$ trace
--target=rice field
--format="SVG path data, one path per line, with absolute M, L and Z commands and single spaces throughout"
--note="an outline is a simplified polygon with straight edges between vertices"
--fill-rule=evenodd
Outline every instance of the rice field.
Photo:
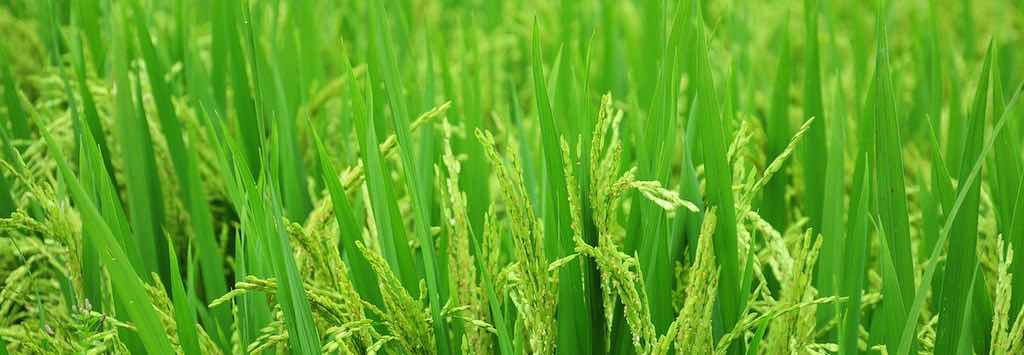
M 602 0 L 563 1 L 353 0 L 0 0 L 0 354 L 722 354 L 1024 354 L 1024 124 L 1018 102 L 1024 80 L 1024 6 L 1009 0 L 804 1 Z

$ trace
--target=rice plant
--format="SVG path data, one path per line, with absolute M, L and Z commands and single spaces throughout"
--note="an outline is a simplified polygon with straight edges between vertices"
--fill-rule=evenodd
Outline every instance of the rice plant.
M 1 0 L 0 22 L 0 355 L 13 354 L 753 354 L 1024 354 L 1024 125 L 1018 103 L 1024 72 L 1024 7 L 1009 0 L 825 1 L 657 0 L 509 1 L 415 0 L 354 1 L 192 0 Z

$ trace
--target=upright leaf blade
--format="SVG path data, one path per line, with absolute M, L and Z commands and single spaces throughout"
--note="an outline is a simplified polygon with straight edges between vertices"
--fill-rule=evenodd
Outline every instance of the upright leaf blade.
M 869 232 L 868 225 L 868 218 L 869 208 L 867 199 L 861 199 L 855 209 L 856 218 L 850 222 L 853 231 L 847 237 L 844 244 L 844 254 L 842 258 L 844 267 L 841 276 L 840 295 L 849 299 L 842 309 L 842 322 L 840 326 L 839 336 L 840 354 L 859 354 L 858 340 L 861 323 L 861 301 L 864 288 L 864 281 L 866 274 L 867 252 Z M 866 196 L 870 190 L 870 181 L 865 173 L 861 180 L 861 195 Z
M 818 38 L 818 0 L 804 0 L 806 41 L 805 54 L 806 59 L 804 85 L 804 119 L 815 118 L 808 130 L 806 140 L 802 146 L 803 151 L 804 185 L 803 205 L 805 214 L 810 217 L 811 227 L 820 231 L 822 227 L 822 210 L 825 185 L 824 180 L 815 177 L 825 176 L 826 165 L 821 163 L 828 161 L 826 141 L 826 122 L 822 105 L 820 60 Z
M 561 257 L 571 254 L 573 250 L 572 234 L 570 230 L 570 213 L 568 203 L 564 164 L 559 143 L 559 133 L 555 125 L 543 69 L 543 64 L 539 38 L 539 25 L 535 22 L 533 26 L 531 64 L 531 71 L 542 141 L 542 147 L 549 194 L 547 202 L 552 210 L 550 216 L 554 217 L 554 230 L 545 230 L 546 234 L 555 236 L 557 240 L 555 255 Z M 559 283 L 558 302 L 558 312 L 560 321 L 558 325 L 558 352 L 591 352 L 586 350 L 591 344 L 590 335 L 589 304 L 598 300 L 588 300 L 580 282 L 582 275 L 578 260 L 573 260 L 559 270 L 559 279 L 567 281 Z
M 740 276 L 737 243 L 736 215 L 732 187 L 732 169 L 727 159 L 727 144 L 726 127 L 730 124 L 729 120 L 720 113 L 707 45 L 708 39 L 704 28 L 702 12 L 699 2 L 694 2 L 696 7 L 695 14 L 696 44 L 695 61 L 698 104 L 701 110 L 698 120 L 698 129 L 702 134 L 701 140 L 703 147 L 708 206 L 718 208 L 718 221 L 716 225 L 714 241 L 715 259 L 720 268 L 718 295 L 717 301 L 723 329 L 731 329 L 739 321 L 741 309 L 739 280 Z M 742 347 L 737 343 L 730 347 L 730 354 L 742 354 Z
M 169 272 L 166 247 L 164 240 L 162 224 L 163 218 L 163 205 L 160 180 L 157 171 L 153 143 L 145 113 L 135 106 L 132 95 L 133 86 L 128 74 L 128 51 L 125 36 L 130 32 L 128 24 L 124 22 L 122 35 L 115 35 L 112 47 L 112 62 L 113 82 L 116 90 L 115 103 L 116 131 L 124 164 L 124 175 L 127 192 L 128 211 L 135 237 L 138 243 L 145 269 L 137 271 L 146 278 L 152 273 L 156 273 L 164 280 L 169 280 Z M 143 100 L 140 96 L 134 100 Z
M 892 315 L 890 319 L 897 321 L 902 320 L 906 312 L 902 303 L 889 301 L 913 299 L 914 271 L 913 253 L 911 247 L 908 206 L 906 200 L 906 189 L 904 183 L 904 168 L 900 122 L 897 110 L 889 60 L 889 52 L 884 23 L 879 19 L 879 38 L 877 44 L 877 50 L 874 98 L 874 172 L 877 185 L 874 189 L 874 199 L 877 206 L 880 228 L 885 231 L 886 245 L 891 253 L 888 257 L 893 264 L 894 277 L 890 281 L 897 284 L 887 286 L 884 292 L 900 289 L 900 295 L 887 295 L 881 312 Z M 898 338 L 895 332 L 880 330 L 885 334 L 883 337 L 890 348 L 896 348 Z
M 779 61 L 775 73 L 770 112 L 766 120 L 767 150 L 767 158 L 774 159 L 784 151 L 792 134 L 789 121 L 789 94 L 791 82 L 791 66 L 793 65 L 789 45 L 788 24 L 784 24 L 778 33 L 782 38 L 779 45 Z M 761 213 L 763 217 L 777 229 L 785 229 L 786 221 L 789 206 L 786 195 L 786 189 L 790 181 L 789 175 L 783 170 L 774 175 L 765 187 L 764 198 Z
M 390 44 L 390 34 L 379 18 L 371 15 L 375 20 L 375 31 L 378 53 L 377 64 L 381 66 L 392 114 L 393 123 L 399 145 L 399 152 L 405 172 L 407 189 L 411 197 L 415 216 L 414 221 L 416 234 L 420 242 L 428 295 L 433 323 L 434 334 L 438 353 L 445 354 L 450 352 L 447 326 L 441 314 L 444 300 L 439 296 L 442 285 L 438 282 L 438 270 L 433 241 L 430 234 L 429 207 L 430 202 L 427 198 L 424 185 L 420 184 L 422 171 L 418 165 L 412 151 L 414 146 L 409 129 L 407 108 L 402 92 L 402 87 L 395 54 Z
M 936 337 L 936 354 L 953 354 L 957 352 L 967 327 L 968 303 L 972 293 L 972 288 L 962 286 L 970 284 L 970 280 L 964 278 L 972 276 L 977 260 L 978 212 L 980 200 L 980 183 L 960 185 L 957 190 L 965 195 L 962 211 L 956 216 L 951 227 L 952 234 L 957 237 L 950 240 L 949 253 L 947 257 L 943 290 L 939 304 L 939 319 Z M 988 104 L 992 46 L 991 43 L 980 74 L 977 88 L 971 108 L 966 139 L 963 151 L 959 181 L 967 181 L 971 172 L 964 168 L 972 166 L 982 158 L 981 154 L 985 135 L 985 121 Z

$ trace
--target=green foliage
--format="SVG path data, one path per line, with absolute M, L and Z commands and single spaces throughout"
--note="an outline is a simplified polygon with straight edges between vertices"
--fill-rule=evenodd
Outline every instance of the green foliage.
M 42 0 L 35 2 L 0 1 L 0 335 L 0 354 L 285 354 L 825 354 L 1016 354 L 1024 351 L 1024 164 L 1020 99 L 1022 12 L 1005 2 L 855 1 L 714 2 L 693 0 L 589 1 L 245 1 Z

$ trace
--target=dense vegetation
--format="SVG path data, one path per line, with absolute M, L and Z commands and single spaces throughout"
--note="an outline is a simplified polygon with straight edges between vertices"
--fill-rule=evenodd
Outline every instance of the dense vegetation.
M 0 0 L 0 353 L 151 354 L 331 353 L 354 354 L 859 354 L 1024 354 L 1024 125 L 1018 103 L 1024 60 L 1016 50 L 1023 45 L 1024 7 L 1010 0 L 806 1 L 589 0 L 585 1 Z

